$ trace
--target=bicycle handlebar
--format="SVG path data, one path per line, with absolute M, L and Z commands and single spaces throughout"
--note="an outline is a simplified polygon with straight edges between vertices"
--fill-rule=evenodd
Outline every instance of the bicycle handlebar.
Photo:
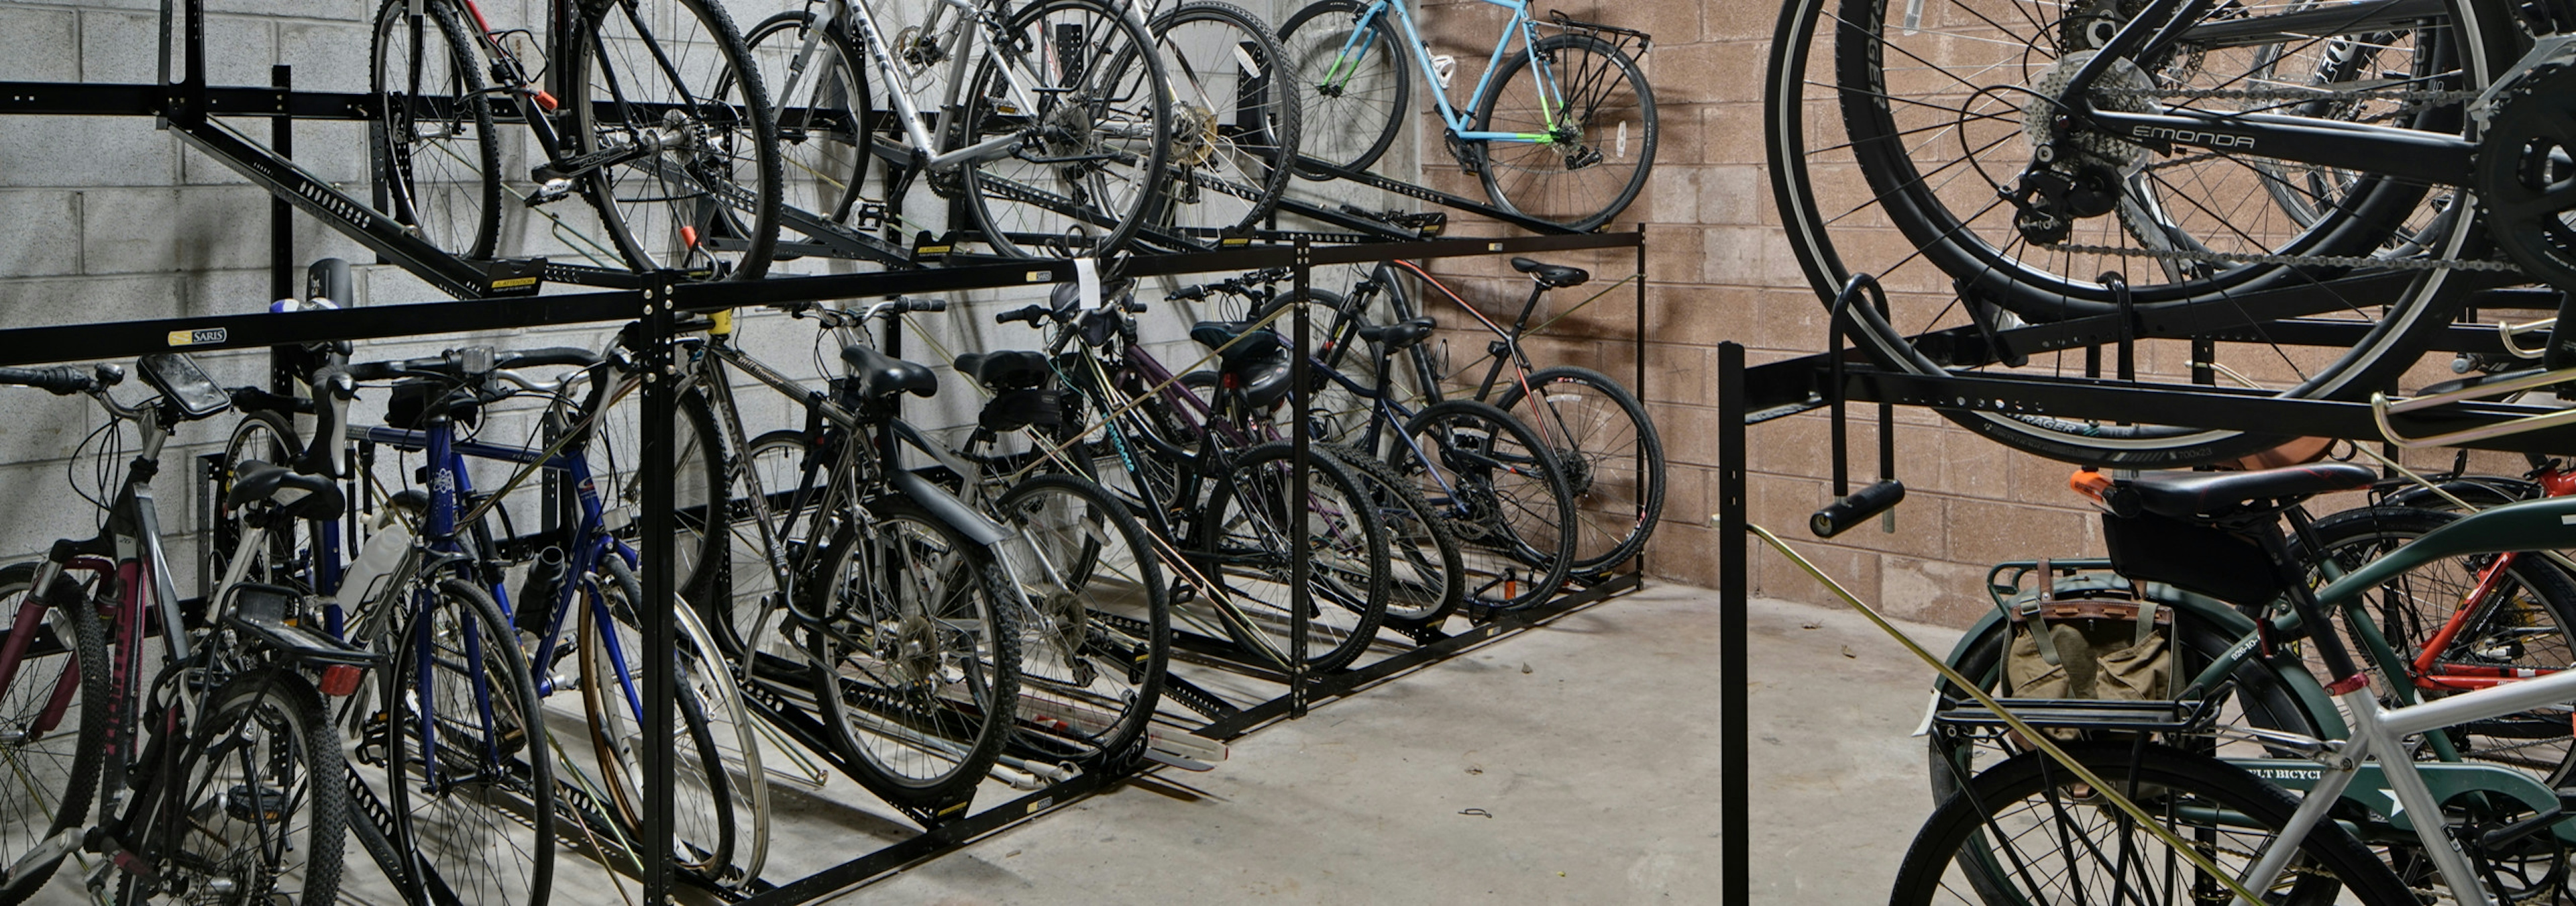
M 440 355 L 397 361 L 353 363 L 346 367 L 346 375 L 355 380 L 380 380 L 428 374 L 440 375 L 459 379 L 488 374 L 497 370 L 521 367 L 567 366 L 590 367 L 599 364 L 602 357 L 595 351 L 573 347 L 551 347 L 511 351 L 497 351 L 489 347 L 467 347 L 448 351 Z
M 62 396 L 86 392 L 114 385 L 122 376 L 121 370 L 112 370 L 103 366 L 90 374 L 78 366 L 61 365 L 33 368 L 0 368 L 0 384 L 27 386 L 45 390 L 53 395 Z

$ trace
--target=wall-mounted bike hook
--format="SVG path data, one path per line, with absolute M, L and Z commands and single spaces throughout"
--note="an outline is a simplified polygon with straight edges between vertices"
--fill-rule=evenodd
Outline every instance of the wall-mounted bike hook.
M 1894 477 L 1893 405 L 1883 402 L 1878 405 L 1879 480 L 1855 493 L 1851 490 L 1848 463 L 1847 410 L 1845 387 L 1844 333 L 1855 301 L 1866 293 L 1883 321 L 1889 309 L 1884 291 L 1872 275 L 1862 273 L 1849 278 L 1829 309 L 1828 357 L 1832 475 L 1835 502 L 1810 515 L 1810 532 L 1821 538 L 1832 538 L 1878 514 L 1886 514 L 1882 529 L 1892 534 L 1895 530 L 1892 509 L 1906 496 L 1903 484 Z

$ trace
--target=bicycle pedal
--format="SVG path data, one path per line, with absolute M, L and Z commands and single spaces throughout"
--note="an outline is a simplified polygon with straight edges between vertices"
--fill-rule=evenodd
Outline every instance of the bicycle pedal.
M 570 196 L 574 189 L 574 183 L 572 179 L 559 177 L 542 181 L 537 188 L 523 199 L 524 206 L 534 208 L 557 201 Z

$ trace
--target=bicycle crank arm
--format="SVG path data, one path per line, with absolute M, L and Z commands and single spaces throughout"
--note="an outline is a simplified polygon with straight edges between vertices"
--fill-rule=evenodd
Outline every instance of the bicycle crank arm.
M 14 879 L 21 878 L 41 867 L 54 864 L 79 847 L 83 828 L 67 828 L 41 840 L 0 872 L 0 886 L 4 886 Z
M 931 170 L 948 171 L 969 164 L 995 160 L 1011 155 L 1024 140 L 1024 134 L 1015 133 L 993 137 L 969 146 L 932 157 L 927 164 Z
M 532 180 L 541 183 L 557 180 L 567 180 L 591 174 L 609 167 L 654 155 L 666 149 L 686 145 L 686 136 L 677 130 L 654 129 L 645 131 L 640 140 L 542 164 L 532 170 Z

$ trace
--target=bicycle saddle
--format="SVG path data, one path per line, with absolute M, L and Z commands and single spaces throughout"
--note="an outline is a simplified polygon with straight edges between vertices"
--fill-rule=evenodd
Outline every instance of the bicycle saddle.
M 862 398 L 875 399 L 907 392 L 923 397 L 933 396 L 938 388 L 935 374 L 926 366 L 889 357 L 864 344 L 851 344 L 842 350 L 841 357 L 851 368 L 856 394 Z
M 1429 337 L 1437 323 L 1429 316 L 1419 316 L 1394 324 L 1361 326 L 1355 331 L 1360 338 L 1378 346 L 1385 353 L 1390 354 L 1418 344 Z
M 1033 351 L 1003 351 L 990 353 L 971 353 L 960 356 L 953 362 L 957 371 L 982 385 L 997 391 L 1037 387 L 1045 383 L 1049 375 L 1048 361 L 1044 353 Z
M 1228 387 L 1240 389 L 1250 404 L 1257 408 L 1267 408 L 1287 397 L 1293 365 L 1286 346 L 1271 330 L 1247 331 L 1248 322 L 1203 321 L 1194 325 L 1189 333 L 1192 339 L 1212 349 L 1222 348 L 1219 368 Z
M 1511 266 L 1520 272 L 1531 275 L 1540 285 L 1551 288 L 1560 288 L 1574 286 L 1587 282 L 1590 276 L 1587 271 L 1572 267 L 1546 264 L 1524 257 L 1513 257 L 1510 261 Z
M 2132 491 L 2143 510 L 2170 517 L 2188 519 L 2254 500 L 2309 496 L 2321 493 L 2367 487 L 2378 477 L 2372 469 L 2350 463 L 2320 463 L 2246 472 L 2156 472 L 2143 474 L 2120 483 Z
M 285 467 L 248 459 L 235 468 L 232 486 L 225 496 L 224 505 L 229 509 L 256 502 L 275 499 L 281 493 L 290 490 L 303 491 L 305 496 L 281 504 L 275 515 L 293 519 L 329 519 L 341 515 L 345 506 L 345 499 L 336 484 L 319 476 L 300 475 Z

